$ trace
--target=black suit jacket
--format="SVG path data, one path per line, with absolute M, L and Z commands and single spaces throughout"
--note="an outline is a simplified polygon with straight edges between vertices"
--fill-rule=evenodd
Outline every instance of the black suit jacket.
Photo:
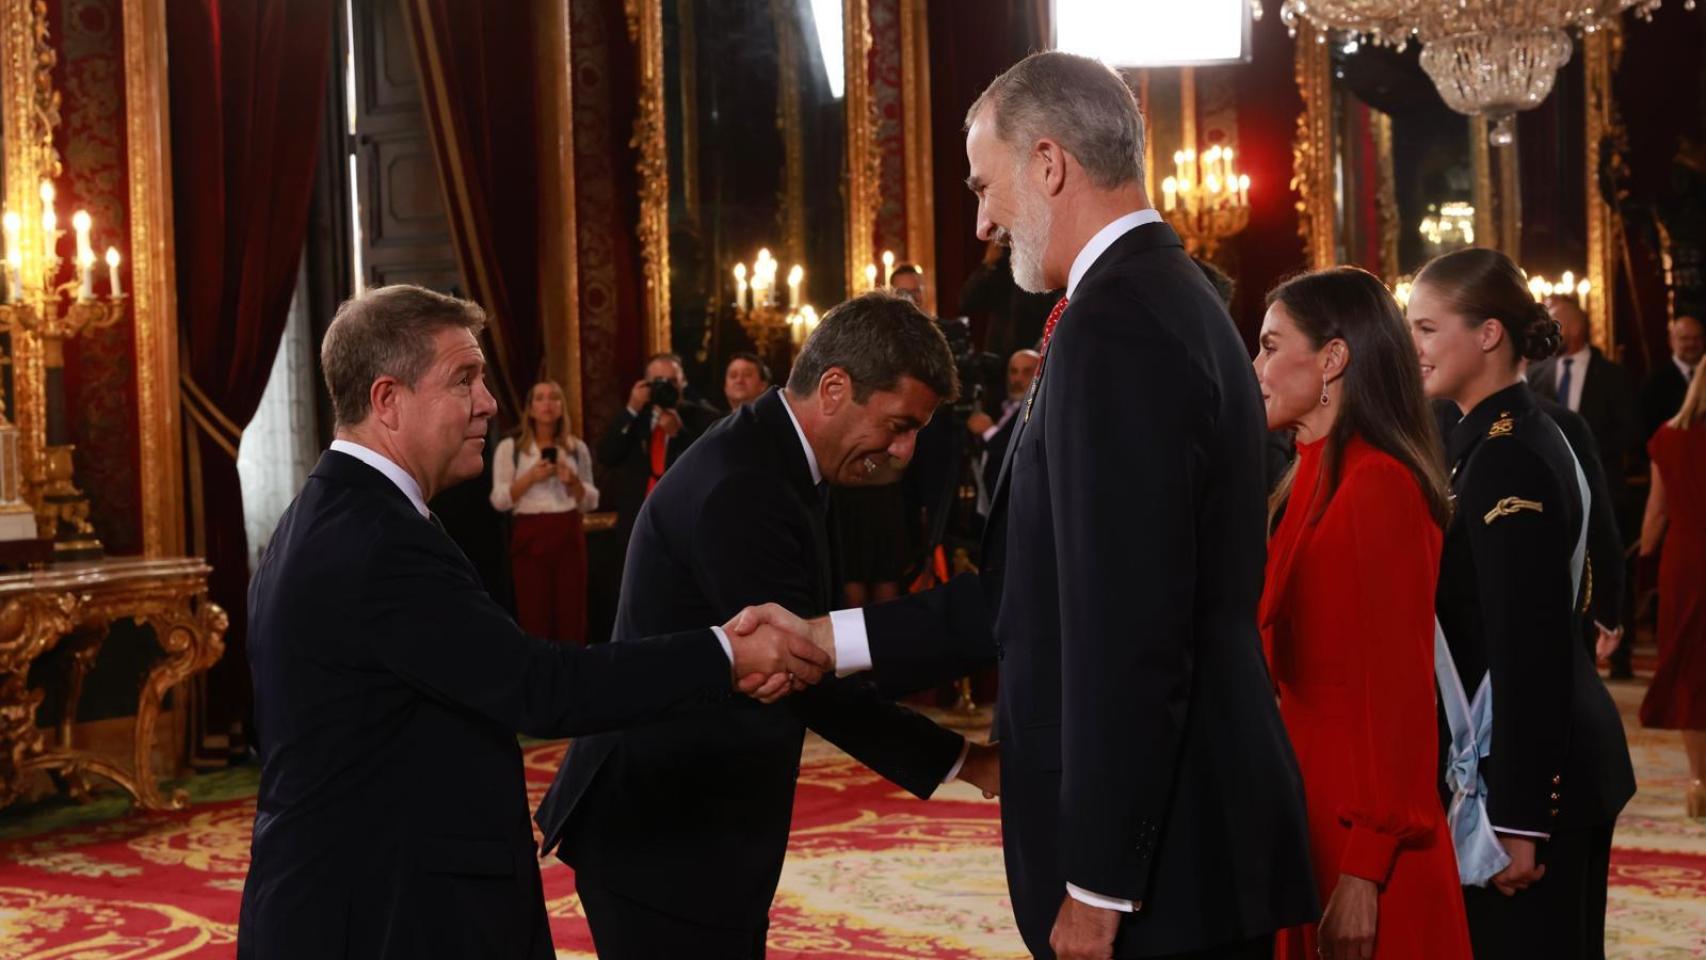
M 248 643 L 256 716 L 264 747 L 250 866 L 241 901 L 238 956 L 247 960 L 314 958 L 549 958 L 554 957 L 533 845 L 516 731 L 550 738 L 609 729 L 690 705 L 730 698 L 730 665 L 711 632 L 703 628 L 665 639 L 585 650 L 528 638 L 490 598 L 461 551 L 380 472 L 343 453 L 327 452 L 283 518 L 250 585 Z
M 1624 367 L 1609 360 L 1596 347 L 1591 350 L 1585 373 L 1578 371 L 1575 375 L 1585 375 L 1578 413 L 1591 429 L 1606 475 L 1607 486 L 1624 539 L 1628 540 L 1630 531 L 1638 527 L 1637 505 L 1630 499 L 1626 479 L 1631 467 L 1640 463 L 1645 451 L 1638 396 L 1633 381 Z M 1557 379 L 1560 368 L 1560 358 L 1555 357 L 1533 365 L 1529 372 L 1529 382 L 1535 392 L 1554 401 L 1558 399 Z
M 1256 622 L 1265 558 L 1265 415 L 1248 355 L 1224 307 L 1167 225 L 1137 227 L 1116 241 L 1084 275 L 1049 347 L 1028 421 L 1020 421 L 994 496 L 981 573 L 865 612 L 875 667 L 917 681 L 939 660 L 1002 659 L 997 721 L 1003 760 L 1003 822 L 1010 889 L 1020 930 L 1032 951 L 1042 956 L 1068 882 L 1098 894 L 1143 902 L 1122 924 L 1115 955 L 1136 957 L 1201 950 L 1318 918 L 1301 779 L 1273 698 Z M 1140 409 L 1137 418 L 1109 418 L 1112 409 Z
M 1686 396 L 1689 384 L 1671 356 L 1667 356 L 1660 361 L 1641 386 L 1640 399 L 1644 423 L 1644 437 L 1649 439 L 1658 428 L 1678 413 Z
M 999 428 L 988 440 L 984 441 L 984 458 L 980 469 L 985 491 L 992 497 L 997 485 L 1002 467 L 1005 462 L 1007 450 L 1023 415 L 1022 408 L 1000 424 Z
M 573 744 L 537 816 L 548 850 L 561 836 L 564 862 L 623 896 L 699 923 L 744 929 L 763 924 L 784 862 L 804 730 L 808 727 L 918 797 L 928 797 L 960 756 L 963 738 L 881 698 L 863 681 L 831 679 L 769 707 L 753 703 L 635 731 L 579 739 Z M 747 605 L 773 600 L 805 616 L 828 612 L 833 581 L 822 499 L 779 391 L 774 389 L 712 427 L 665 476 L 642 508 L 629 548 L 614 647 L 670 623 L 725 622 Z
M 605 490 L 607 508 L 617 510 L 620 537 L 625 543 L 646 494 L 651 472 L 650 445 L 653 425 L 650 407 L 636 416 L 624 408 L 608 426 L 595 451 L 600 468 L 608 473 L 600 488 Z M 666 442 L 666 472 L 711 425 L 724 415 L 701 401 L 683 398 L 676 409 L 684 427 Z
M 1435 609 L 1466 693 L 1472 697 L 1483 676 L 1490 673 L 1493 696 L 1492 752 L 1479 766 L 1486 783 L 1489 820 L 1495 828 L 1546 833 L 1609 826 L 1634 791 L 1634 779 L 1619 714 L 1579 637 L 1585 594 L 1579 597 L 1568 566 L 1583 523 L 1583 507 L 1568 444 L 1520 383 L 1487 397 L 1452 429 L 1447 449 L 1456 508 L 1444 542 Z M 1446 746 L 1450 740 L 1441 711 L 1441 785 Z

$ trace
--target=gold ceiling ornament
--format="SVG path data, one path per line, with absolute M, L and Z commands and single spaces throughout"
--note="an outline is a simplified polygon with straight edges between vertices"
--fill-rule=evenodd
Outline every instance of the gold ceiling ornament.
M 1572 45 L 1567 30 L 1577 29 L 1589 34 L 1615 22 L 1628 9 L 1648 18 L 1663 0 L 1392 0 L 1283 0 L 1280 17 L 1294 32 L 1301 20 L 1326 30 L 1346 31 L 1401 50 L 1414 38 L 1422 44 L 1421 64 L 1450 108 L 1465 114 L 1484 116 L 1492 120 L 1491 141 L 1498 146 L 1508 145 L 1514 138 L 1514 113 L 1537 106 L 1550 94 L 1558 69 L 1570 60 Z M 1685 0 L 1685 8 L 1693 9 L 1695 0 Z

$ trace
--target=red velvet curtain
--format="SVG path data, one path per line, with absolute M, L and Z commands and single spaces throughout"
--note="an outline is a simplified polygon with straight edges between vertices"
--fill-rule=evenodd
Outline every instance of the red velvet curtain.
M 538 151 L 539 63 L 530 41 L 535 26 L 531 3 L 514 0 L 498 3 L 457 0 L 404 0 L 431 132 L 462 274 L 471 288 L 468 294 L 488 311 L 488 360 L 505 421 L 514 421 L 524 393 L 544 366 L 538 263 L 540 165 Z
M 244 647 L 248 575 L 242 499 L 235 459 L 239 434 L 258 406 L 285 323 L 301 257 L 321 134 L 334 0 L 168 0 L 167 11 L 176 257 L 180 316 L 182 396 L 187 427 L 186 476 L 191 545 L 212 564 L 211 594 L 232 614 L 226 654 L 208 678 L 207 721 L 218 731 L 247 718 L 250 681 Z
M 976 238 L 976 200 L 963 184 L 967 175 L 963 127 L 965 114 L 977 97 L 997 75 L 1047 43 L 1046 6 L 1039 1 L 1019 4 L 931 3 L 927 11 L 933 156 L 933 189 L 936 217 L 937 297 L 947 313 L 958 300 L 963 281 L 981 263 L 986 245 Z

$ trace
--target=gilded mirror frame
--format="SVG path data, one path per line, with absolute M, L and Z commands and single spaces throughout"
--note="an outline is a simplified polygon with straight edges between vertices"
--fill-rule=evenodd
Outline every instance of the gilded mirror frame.
M 1335 266 L 1337 248 L 1334 167 L 1337 148 L 1333 136 L 1331 59 L 1326 32 L 1307 24 L 1297 31 L 1294 74 L 1304 106 L 1296 121 L 1291 187 L 1298 196 L 1296 203 L 1305 258 L 1312 270 Z M 1583 118 L 1587 223 L 1586 275 L 1597 295 L 1587 298 L 1593 343 L 1610 354 L 1615 342 L 1615 297 L 1602 295 L 1615 276 L 1615 255 L 1619 242 L 1619 222 L 1598 188 L 1599 144 L 1607 137 L 1616 137 L 1618 126 L 1611 79 L 1624 44 L 1620 22 L 1583 36 L 1585 106 Z M 1513 162 L 1515 147 L 1489 149 L 1485 120 L 1474 119 L 1470 133 L 1478 236 L 1488 238 L 1489 245 L 1509 253 L 1517 249 L 1521 225 L 1517 162 Z M 1381 210 L 1383 228 L 1389 217 L 1395 225 L 1396 211 Z M 1380 138 L 1383 149 L 1391 151 L 1391 138 Z M 1382 158 L 1381 169 L 1390 169 L 1390 160 Z M 1387 190 L 1381 190 L 1383 208 Z
M 672 350 L 669 289 L 668 210 L 669 189 L 662 0 L 623 0 L 630 40 L 636 45 L 638 104 L 633 135 L 639 184 L 639 212 L 637 228 L 644 288 L 644 341 L 647 354 Z M 874 234 L 880 202 L 881 157 L 877 147 L 878 117 L 870 88 L 868 60 L 872 40 L 867 0 L 843 0 L 843 24 L 845 73 L 846 229 L 846 280 L 849 291 L 858 289 L 864 266 L 874 261 Z M 929 191 L 928 180 L 919 181 L 915 172 L 909 171 L 908 184 L 921 183 L 920 191 Z
M 179 409 L 177 313 L 171 203 L 165 0 L 126 0 L 122 3 L 126 134 L 128 139 L 129 227 L 127 240 L 138 396 L 142 544 L 146 557 L 182 555 L 184 516 Z M 4 144 L 6 208 L 21 214 L 20 238 L 26 250 L 40 244 L 40 197 L 36 186 L 43 177 L 59 177 L 63 168 L 53 140 L 59 121 L 60 93 L 53 87 L 52 72 L 59 56 L 52 43 L 46 0 L 0 0 L 0 102 Z M 41 352 L 32 335 L 14 334 L 14 394 L 18 410 L 6 412 L 18 423 L 26 484 L 35 499 L 45 440 L 45 384 Z

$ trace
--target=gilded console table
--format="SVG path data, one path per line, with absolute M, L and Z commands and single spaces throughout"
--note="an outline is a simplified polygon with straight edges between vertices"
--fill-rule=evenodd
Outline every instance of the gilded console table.
M 85 791 L 88 773 L 113 781 L 131 795 L 139 808 L 149 810 L 182 809 L 188 802 L 183 790 L 164 798 L 153 770 L 152 749 L 162 698 L 176 685 L 211 666 L 223 652 L 228 615 L 206 597 L 209 567 L 201 558 L 109 558 L 86 563 L 56 565 L 39 571 L 0 575 L 0 809 L 17 799 L 28 774 L 39 769 L 60 772 L 74 795 Z M 73 747 L 71 732 L 83 679 L 93 664 L 112 622 L 125 619 L 152 627 L 162 652 L 143 680 L 136 713 L 133 763 L 129 769 Z M 66 700 L 55 743 L 50 746 L 35 716 L 45 693 L 27 686 L 31 663 L 63 643 L 72 654 Z

